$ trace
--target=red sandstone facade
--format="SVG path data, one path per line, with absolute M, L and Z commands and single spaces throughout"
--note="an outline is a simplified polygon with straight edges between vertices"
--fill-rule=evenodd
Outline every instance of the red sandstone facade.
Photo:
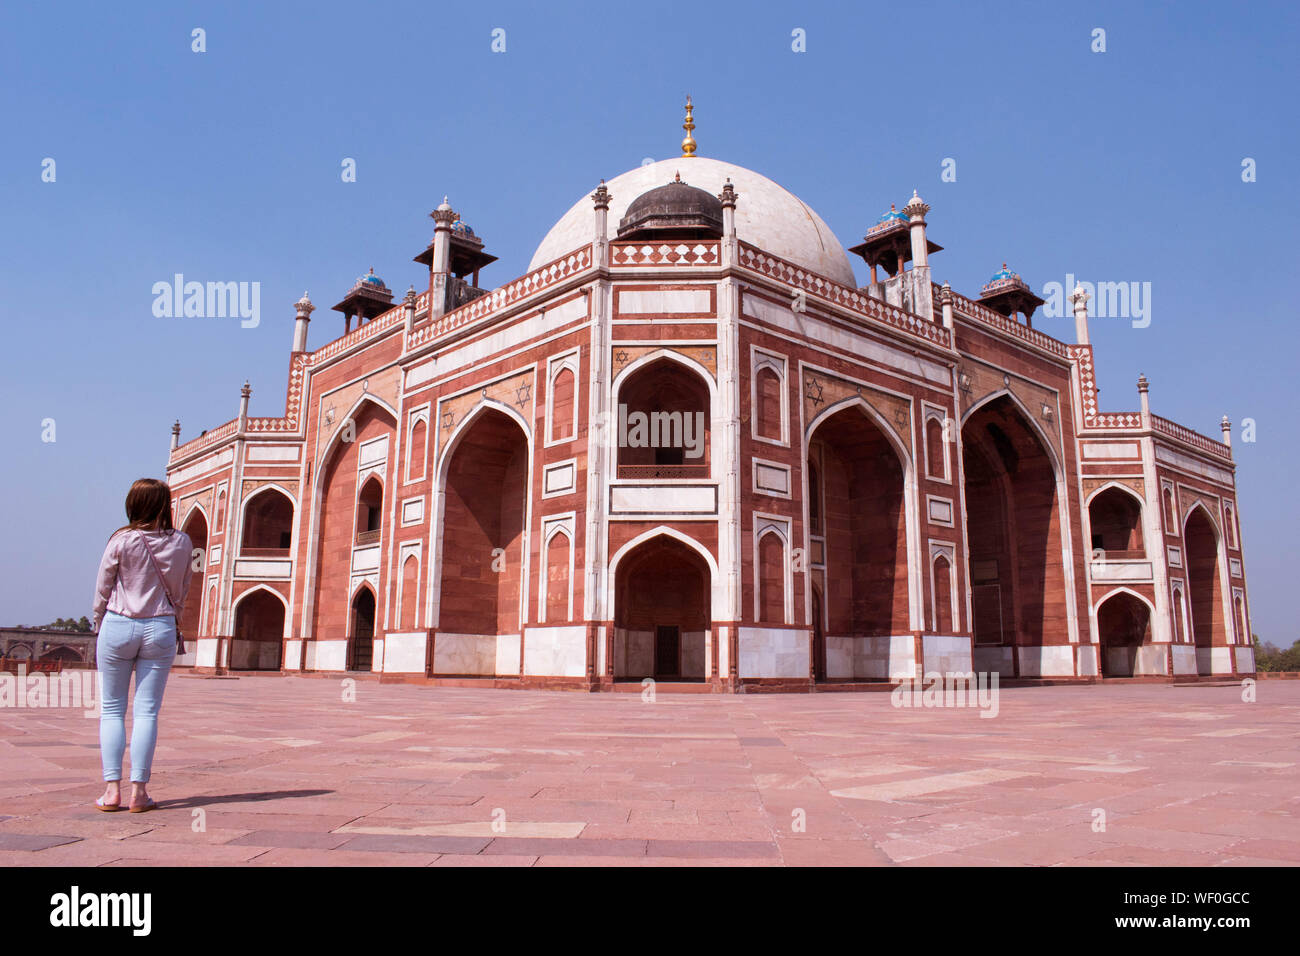
M 196 667 L 318 672 L 373 671 L 395 679 L 448 679 L 603 690 L 648 677 L 718 688 L 837 689 L 940 672 L 997 671 L 1005 678 L 1187 677 L 1254 673 L 1231 447 L 1215 441 L 1149 413 L 1144 380 L 1139 412 L 1099 411 L 1084 296 L 1075 299 L 1078 344 L 1065 344 L 1031 327 L 1037 297 L 1005 270 L 977 302 L 931 282 L 924 205 L 918 197 L 872 229 L 856 251 L 872 266 L 872 283 L 857 289 L 842 249 L 812 212 L 775 184 L 737 166 L 690 156 L 628 172 L 577 206 L 553 229 L 527 274 L 484 292 L 477 273 L 493 259 L 445 203 L 434 212 L 435 240 L 415 261 L 428 266 L 428 286 L 398 303 L 372 273 L 335 308 L 347 315 L 346 335 L 308 352 L 309 300 L 299 301 L 284 418 L 249 418 L 246 389 L 238 418 L 181 445 L 176 426 L 168 470 L 179 524 L 205 552 L 183 625 Z M 701 421 L 700 454 L 628 441 L 628 415 L 640 409 L 666 427 Z

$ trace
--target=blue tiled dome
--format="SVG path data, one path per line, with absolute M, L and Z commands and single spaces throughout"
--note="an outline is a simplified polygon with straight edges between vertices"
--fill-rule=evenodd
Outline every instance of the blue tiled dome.
M 372 267 L 367 275 L 360 277 L 358 281 L 378 288 L 387 288 L 382 279 L 374 274 Z
M 450 227 L 452 231 L 468 238 L 477 238 L 473 229 L 461 219 L 457 219 Z
M 882 225 L 889 224 L 895 221 L 903 222 L 907 222 L 908 218 L 902 213 L 897 211 L 891 203 L 891 209 L 880 217 L 877 221 L 877 225 Z
M 991 285 L 1002 281 L 1020 279 L 1019 275 L 1008 270 L 1006 263 L 1004 262 L 1002 268 L 990 278 L 987 284 Z

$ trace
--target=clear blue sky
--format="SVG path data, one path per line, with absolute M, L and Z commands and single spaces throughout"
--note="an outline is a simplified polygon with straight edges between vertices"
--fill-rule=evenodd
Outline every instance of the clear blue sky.
M 308 288 L 318 306 L 310 346 L 336 338 L 342 319 L 327 309 L 371 265 L 399 294 L 424 271 L 411 261 L 433 234 L 427 214 L 445 194 L 501 260 L 483 274 L 489 286 L 519 275 L 550 224 L 600 179 L 678 151 L 684 94 L 694 96 L 700 153 L 750 167 L 785 185 L 819 211 L 846 246 L 915 187 L 932 206 L 930 236 L 947 248 L 930 260 L 937 278 L 972 296 L 1005 259 L 1036 288 L 1065 277 L 1152 283 L 1152 324 L 1143 330 L 1117 319 L 1093 322 L 1104 409 L 1136 409 L 1136 377 L 1148 375 L 1154 411 L 1212 436 L 1221 415 L 1258 421 L 1258 442 L 1238 447 L 1240 509 L 1256 632 L 1281 646 L 1294 641 L 1295 479 L 1300 453 L 1296 408 L 1296 227 L 1300 187 L 1296 7 L 1283 3 L 924 4 L 706 3 L 604 4 L 8 4 L 0 15 L 0 96 L 7 135 L 0 153 L 0 287 L 4 529 L 0 554 L 0 625 L 89 613 L 94 569 L 132 478 L 163 473 L 171 421 L 180 418 L 187 439 L 234 416 L 243 379 L 253 382 L 252 414 L 282 414 L 294 301 Z M 245 329 L 234 319 L 155 319 L 151 286 L 179 271 L 194 279 L 261 282 L 261 326 Z M 1068 340 L 1073 322 L 1057 318 L 1039 326 Z M 1241 182 L 1242 158 L 1257 160 L 1258 182 Z M 191 53 L 192 28 L 206 29 L 207 53 Z M 957 160 L 957 182 L 939 181 L 943 158 Z M 343 158 L 356 159 L 358 182 L 340 181 Z M 1107 52 L 1091 53 L 1091 30 L 1105 28 Z M 806 30 L 807 53 L 791 52 L 793 29 Z M 56 419 L 56 442 L 40 441 L 44 418 Z M 56 183 L 41 182 L 44 158 L 56 160 Z M 490 51 L 496 27 L 506 30 L 506 53 Z

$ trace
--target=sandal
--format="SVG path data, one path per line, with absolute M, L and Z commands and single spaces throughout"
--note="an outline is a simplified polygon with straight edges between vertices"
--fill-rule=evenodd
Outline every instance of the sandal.
M 157 805 L 153 799 L 150 799 L 147 803 L 137 806 L 132 805 L 129 809 L 129 813 L 137 813 L 146 812 L 155 809 Z
M 103 798 L 96 798 L 95 805 L 99 810 L 106 812 L 116 812 L 123 809 L 120 803 L 116 804 L 106 804 L 102 802 Z

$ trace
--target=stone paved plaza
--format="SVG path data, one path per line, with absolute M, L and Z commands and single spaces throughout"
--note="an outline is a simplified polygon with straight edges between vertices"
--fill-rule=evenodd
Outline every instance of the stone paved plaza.
M 206 680 L 177 672 L 168 684 L 151 790 L 161 807 L 149 814 L 99 813 L 90 804 L 101 791 L 96 721 L 73 709 L 0 710 L 0 865 L 795 865 L 1272 865 L 1300 863 L 1300 681 L 1260 681 L 1257 701 L 1245 704 L 1239 687 L 1150 684 L 1002 688 L 996 718 L 980 718 L 978 709 L 895 709 L 887 693 L 785 695 L 631 694 L 589 694 L 355 683 L 356 702 L 344 703 L 341 680 L 266 676 Z

